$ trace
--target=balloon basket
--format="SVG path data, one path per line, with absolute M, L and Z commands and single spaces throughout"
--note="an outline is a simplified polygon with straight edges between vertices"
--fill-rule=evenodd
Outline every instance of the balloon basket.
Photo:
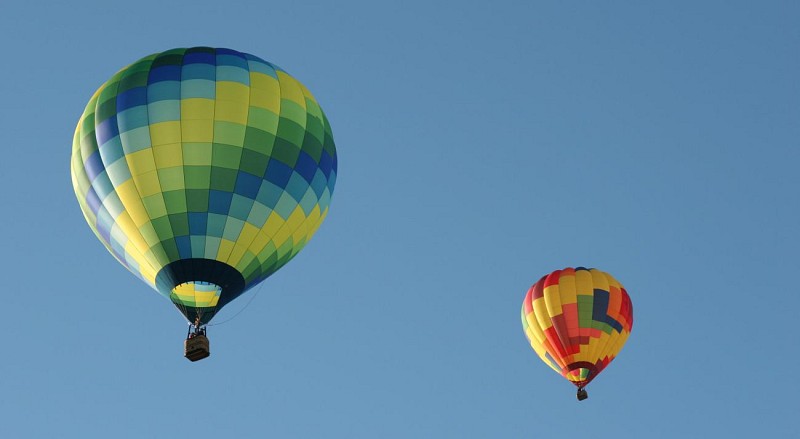
M 582 388 L 579 388 L 577 392 L 577 397 L 578 401 L 582 401 L 588 398 L 588 394 L 586 390 Z
M 193 362 L 206 358 L 210 355 L 210 346 L 208 338 L 202 334 L 191 334 L 185 341 L 185 351 L 184 356 L 188 359 Z

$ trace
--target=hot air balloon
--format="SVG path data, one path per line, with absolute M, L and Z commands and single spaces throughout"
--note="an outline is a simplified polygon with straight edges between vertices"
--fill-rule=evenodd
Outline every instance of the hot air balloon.
M 528 290 L 523 302 L 521 316 L 523 329 L 533 349 L 546 364 L 578 387 L 578 401 L 588 398 L 585 388 L 619 353 L 631 332 L 633 321 L 632 303 L 624 287 L 609 274 L 596 269 L 579 267 L 557 270 L 543 277 Z
M 197 47 L 175 49 L 147 56 L 122 69 L 96 91 L 83 112 L 74 135 L 71 163 L 72 183 L 84 217 L 99 240 L 123 266 L 176 305 L 191 325 L 185 354 L 192 362 L 209 355 L 204 327 L 220 309 L 285 265 L 308 243 L 328 213 L 337 174 L 337 155 L 328 120 L 309 90 L 283 70 L 255 56 L 230 49 Z

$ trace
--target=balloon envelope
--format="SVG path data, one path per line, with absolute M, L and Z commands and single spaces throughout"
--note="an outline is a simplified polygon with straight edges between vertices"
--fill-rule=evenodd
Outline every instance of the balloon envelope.
M 610 275 L 599 270 L 579 267 L 557 270 L 543 277 L 528 290 L 522 305 L 522 324 L 524 331 L 534 350 L 545 363 L 578 387 L 583 387 L 595 378 L 620 352 L 631 331 L 633 323 L 633 314 L 631 301 L 624 287 Z
M 255 56 L 228 49 L 197 47 L 170 50 L 142 58 L 118 72 L 95 92 L 80 119 L 74 136 L 71 165 L 73 186 L 83 214 L 98 238 L 122 265 L 174 303 L 192 323 L 207 323 L 220 308 L 283 266 L 302 249 L 326 217 L 337 174 L 337 156 L 328 120 L 309 90 L 282 69 Z

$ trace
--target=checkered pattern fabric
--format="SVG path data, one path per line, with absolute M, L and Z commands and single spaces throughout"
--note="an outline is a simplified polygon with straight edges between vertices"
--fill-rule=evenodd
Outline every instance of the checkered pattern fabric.
M 202 284 L 157 286 L 156 279 L 162 268 L 175 261 L 185 259 L 210 259 L 231 266 L 243 277 L 245 286 L 237 295 L 281 268 L 304 247 L 327 215 L 337 173 L 337 157 L 329 123 L 315 99 L 303 85 L 280 68 L 255 56 L 227 49 L 199 47 L 176 49 L 150 55 L 122 69 L 95 92 L 81 117 L 74 136 L 71 165 L 73 185 L 84 216 L 95 234 L 122 265 L 180 306 L 195 307 L 214 307 L 221 293 L 217 287 Z

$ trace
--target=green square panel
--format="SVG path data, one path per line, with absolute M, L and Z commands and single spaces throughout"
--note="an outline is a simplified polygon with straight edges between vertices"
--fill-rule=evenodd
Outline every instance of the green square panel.
M 169 214 L 183 213 L 187 212 L 186 191 L 182 190 L 176 190 L 174 191 L 168 191 L 163 193 L 165 203 Z
M 293 257 L 292 252 L 293 246 L 294 248 L 294 243 L 291 237 L 278 248 L 277 252 L 279 256 L 278 261 L 282 266 L 289 261 Z
M 290 167 L 294 168 L 301 150 L 295 144 L 279 137 L 280 138 L 276 138 L 271 157 L 280 161 Z
M 185 183 L 183 167 L 177 167 L 161 168 L 157 170 L 159 181 L 163 192 L 181 190 L 185 188 Z
M 260 127 L 269 131 L 269 127 L 273 127 L 276 131 L 279 119 L 279 116 L 273 112 L 264 108 L 254 107 L 249 107 L 248 118 L 248 126 L 253 127 L 255 126 Z M 271 132 L 274 136 L 275 131 Z
M 212 166 L 221 167 L 232 169 L 238 169 L 240 164 L 243 149 L 241 147 L 225 144 L 216 143 L 213 145 L 212 158 Z
M 302 145 L 306 131 L 304 127 L 291 120 L 281 117 L 278 129 L 277 136 L 275 137 L 284 139 L 293 144 L 298 145 Z
M 332 133 L 331 128 L 327 119 L 327 117 L 324 117 L 325 131 L 325 138 L 323 143 L 323 147 L 328 154 L 332 156 L 336 156 L 336 151 Z
M 117 111 L 116 98 L 117 97 L 113 97 L 101 103 L 96 107 L 96 117 L 98 121 L 104 121 L 115 115 Z M 86 118 L 85 123 L 90 123 L 93 130 L 95 125 L 95 120 Z
M 325 134 L 325 130 L 321 119 L 309 114 L 309 116 L 306 122 L 306 130 L 307 132 L 306 137 L 311 136 L 317 139 L 321 144 L 324 140 Z
M 260 262 L 254 258 L 245 268 L 242 273 L 245 279 L 253 279 L 261 274 L 261 269 L 260 271 L 261 266 Z
M 190 166 L 200 166 L 211 165 L 212 161 L 212 144 L 204 142 L 184 142 L 182 147 L 183 163 Z
M 213 139 L 215 143 L 223 143 L 233 145 L 240 145 L 243 143 L 245 135 L 245 126 L 237 123 L 226 121 L 214 121 L 214 135 Z
M 292 100 L 285 99 L 281 99 L 280 116 L 282 125 L 285 120 L 289 120 L 299 125 L 304 125 L 307 118 L 307 110 Z
M 160 192 L 150 196 L 143 197 L 142 201 L 147 212 L 149 217 L 152 219 L 162 217 L 167 214 L 166 206 L 164 202 L 163 196 Z
M 242 152 L 241 161 L 239 169 L 243 171 L 259 177 L 264 177 L 269 159 L 267 155 L 248 149 L 243 149 Z
M 277 261 L 276 248 L 274 241 L 269 241 L 262 250 L 258 253 L 258 260 L 262 261 L 262 265 L 266 266 L 272 264 L 273 264 Z
M 185 184 L 187 189 L 208 189 L 211 181 L 211 165 L 207 166 L 184 166 L 184 174 Z
M 154 229 L 157 235 L 162 239 L 173 236 L 171 225 L 170 221 L 168 216 L 164 216 L 159 218 L 156 218 L 151 221 Z
M 209 191 L 205 189 L 186 189 L 186 196 L 187 212 L 204 212 L 208 211 L 209 195 Z
M 170 51 L 160 53 L 153 61 L 152 68 L 163 66 L 179 66 L 182 64 L 183 56 L 183 52 L 169 53 Z
M 308 154 L 313 158 L 315 162 L 319 163 L 322 154 L 323 148 L 321 141 L 314 136 L 309 134 L 307 134 L 304 138 L 302 146 L 302 150 Z
M 238 171 L 222 167 L 213 166 L 211 169 L 210 189 L 230 192 L 234 191 Z
M 166 239 L 160 242 L 162 248 L 171 262 L 175 260 L 180 259 L 179 251 L 175 242 L 174 239 Z
M 126 75 L 122 77 L 119 84 L 119 88 L 117 90 L 117 94 L 121 94 L 127 91 L 137 87 L 146 87 L 149 73 L 148 71 L 136 71 Z M 148 65 L 150 64 L 148 61 Z
M 247 127 L 243 146 L 245 148 L 265 154 L 269 154 L 275 141 L 275 135 L 266 131 L 257 128 Z
M 97 145 L 97 139 L 94 134 L 95 132 L 95 121 L 94 117 L 89 116 L 82 120 L 80 128 L 81 134 L 81 146 L 85 142 L 89 142 L 94 145 Z M 116 103 L 114 103 L 113 113 L 109 117 L 113 116 L 116 112 Z M 92 113 L 88 111 L 87 115 L 91 115 Z M 95 118 L 97 115 L 95 113 Z
M 109 81 L 97 97 L 97 102 L 101 102 L 100 103 L 108 101 L 110 99 L 116 99 L 118 83 L 118 80 L 114 81 Z
M 179 213 L 177 214 L 170 214 L 169 218 L 173 233 L 174 236 L 185 236 L 189 235 L 188 213 Z

